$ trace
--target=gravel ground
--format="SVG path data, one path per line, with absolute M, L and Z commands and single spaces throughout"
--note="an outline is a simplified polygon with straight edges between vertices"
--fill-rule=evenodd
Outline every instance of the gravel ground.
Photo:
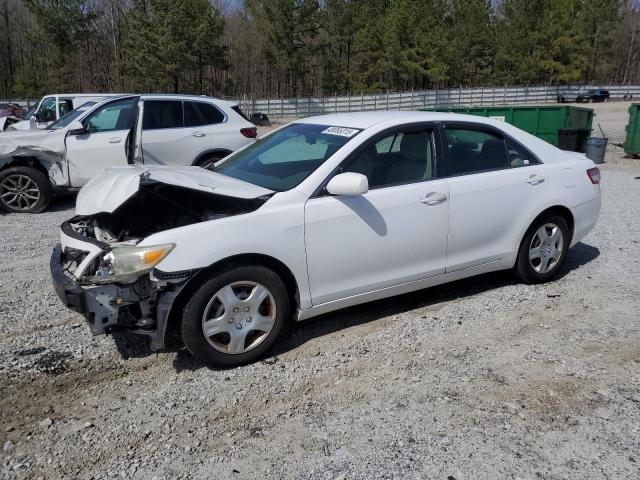
M 265 361 L 225 372 L 201 367 L 179 344 L 160 354 L 153 354 L 138 340 L 91 336 L 81 317 L 62 307 L 51 287 L 48 270 L 49 252 L 57 240 L 57 225 L 72 215 L 73 198 L 58 200 L 51 211 L 37 215 L 8 215 L 0 217 L 0 470 L 0 478 L 187 478 L 348 479 L 371 478 L 496 479 L 640 478 L 640 161 L 622 158 L 620 150 L 612 147 L 603 166 L 603 210 L 596 230 L 570 251 L 560 279 L 540 287 L 516 284 L 507 273 L 486 275 L 342 311 L 293 326 L 281 345 Z

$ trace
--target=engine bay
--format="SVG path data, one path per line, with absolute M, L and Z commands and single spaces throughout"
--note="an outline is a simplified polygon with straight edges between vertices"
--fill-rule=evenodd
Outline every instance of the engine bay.
M 155 233 L 188 225 L 251 212 L 256 210 L 269 199 L 269 195 L 251 199 L 231 197 L 150 180 L 142 180 L 137 192 L 111 213 L 100 213 L 88 216 L 78 216 L 70 220 L 69 224 L 76 234 L 108 244 L 119 243 L 137 243 L 144 238 Z

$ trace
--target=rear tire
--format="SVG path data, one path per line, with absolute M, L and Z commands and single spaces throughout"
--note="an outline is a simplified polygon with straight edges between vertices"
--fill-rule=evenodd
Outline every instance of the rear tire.
M 0 172 L 0 208 L 11 213 L 37 213 L 41 212 L 50 204 L 53 197 L 53 189 L 48 177 L 39 170 L 29 167 L 18 166 L 9 168 Z
M 197 358 L 210 366 L 226 368 L 234 367 L 255 361 L 263 355 L 276 341 L 289 319 L 290 311 L 290 302 L 288 292 L 282 279 L 271 270 L 261 266 L 241 266 L 228 269 L 215 275 L 194 292 L 184 311 L 181 329 L 184 343 L 188 350 Z
M 569 230 L 567 222 L 562 216 L 550 215 L 538 218 L 528 229 L 521 243 L 514 271 L 517 278 L 526 283 L 543 283 L 551 280 L 556 277 L 565 259 L 569 245 Z
M 201 167 L 201 168 L 210 169 L 212 166 L 227 155 L 221 154 L 211 154 L 213 155 L 206 156 L 203 158 L 197 161 L 195 165 Z

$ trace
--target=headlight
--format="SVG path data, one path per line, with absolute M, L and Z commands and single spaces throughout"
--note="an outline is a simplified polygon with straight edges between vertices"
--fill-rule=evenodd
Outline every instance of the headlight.
M 142 247 L 132 246 L 116 246 L 112 250 L 101 257 L 99 265 L 94 276 L 87 277 L 86 281 L 90 283 L 124 282 L 124 283 L 133 281 L 143 274 L 150 271 L 174 249 L 175 243 Z

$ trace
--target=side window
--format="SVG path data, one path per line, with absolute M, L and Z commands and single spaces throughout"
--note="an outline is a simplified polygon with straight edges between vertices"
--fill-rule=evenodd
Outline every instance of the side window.
M 432 130 L 421 130 L 395 133 L 375 143 L 371 144 L 346 163 L 341 172 L 361 173 L 367 177 L 370 188 L 378 188 L 392 185 L 418 182 L 433 179 L 435 159 L 433 136 Z
M 511 167 L 518 167 L 536 164 L 538 163 L 537 159 L 525 149 L 520 145 L 513 141 L 507 138 L 506 142 L 508 151 L 509 159 Z
M 204 119 L 196 107 L 195 102 L 183 101 L 184 109 L 184 127 L 192 127 L 204 125 L 206 123 Z
M 123 100 L 117 101 L 108 104 L 97 110 L 86 118 L 85 124 L 88 131 L 92 133 L 132 129 L 135 118 L 135 106 L 137 98 Z
M 393 151 L 397 152 L 399 149 L 400 140 L 403 134 L 402 133 L 398 133 L 385 138 L 381 140 L 375 144 L 376 151 L 380 154 L 389 153 Z
M 468 129 L 446 128 L 445 132 L 446 140 L 446 152 L 447 174 L 452 175 L 465 174 L 509 167 L 510 163 L 507 154 L 507 150 L 504 139 L 499 135 L 476 129 Z
M 44 99 L 39 108 L 37 113 L 38 115 L 38 121 L 44 122 L 56 120 L 56 101 L 55 97 L 49 97 Z
M 182 101 L 166 100 L 149 100 L 144 102 L 143 124 L 141 129 L 146 130 L 176 128 L 183 128 L 183 112 Z
M 60 99 L 58 106 L 59 116 L 60 117 L 64 116 L 65 115 L 72 110 L 73 110 L 73 105 L 71 100 L 69 99 Z
M 204 119 L 205 124 L 213 124 L 222 123 L 225 117 L 220 110 L 219 110 L 213 105 L 209 103 L 201 102 L 195 102 L 199 111 Z

